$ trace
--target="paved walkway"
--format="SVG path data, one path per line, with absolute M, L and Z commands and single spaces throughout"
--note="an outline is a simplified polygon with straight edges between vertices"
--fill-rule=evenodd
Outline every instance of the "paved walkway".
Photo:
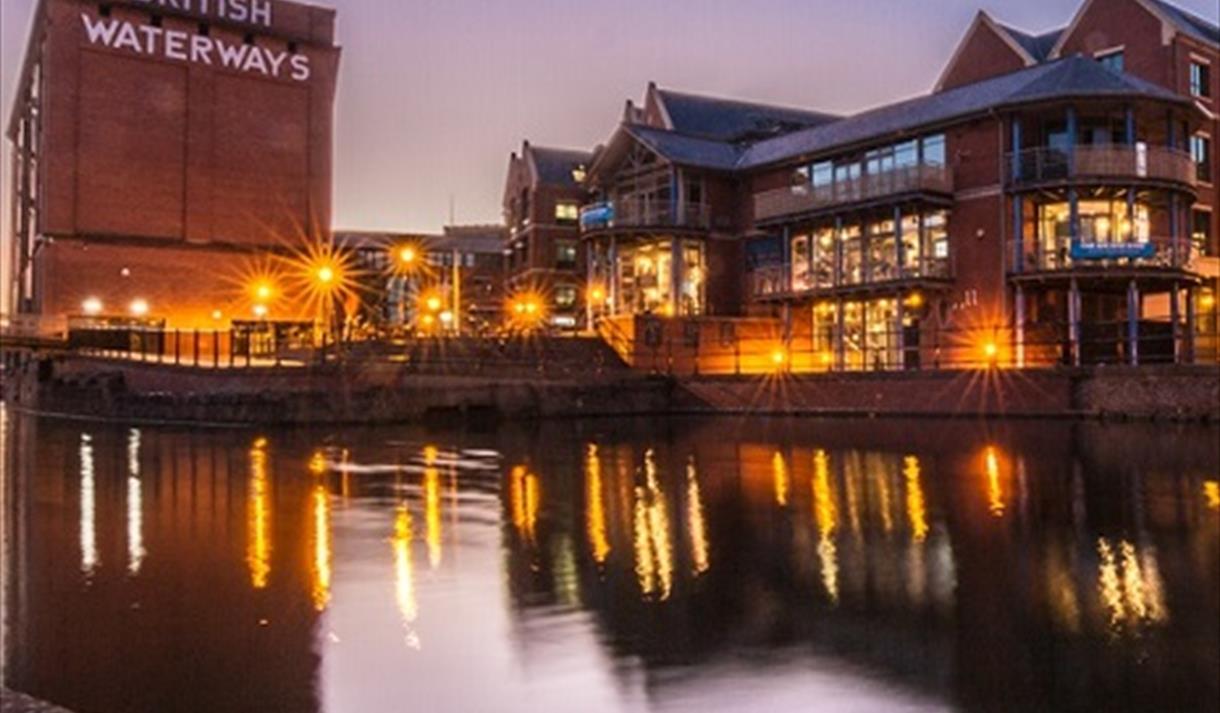
M 22 694 L 5 689 L 0 689 L 0 713 L 72 713 L 67 710 Z

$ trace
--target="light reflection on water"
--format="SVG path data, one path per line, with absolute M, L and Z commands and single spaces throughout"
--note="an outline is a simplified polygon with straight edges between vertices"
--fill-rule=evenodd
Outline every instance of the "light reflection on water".
M 813 702 L 827 710 L 1215 710 L 1220 639 L 1220 515 L 1215 486 L 1220 464 L 1214 430 L 1019 424 L 990 428 L 957 422 L 680 421 L 555 424 L 483 434 L 368 430 L 329 434 L 198 432 L 115 428 L 38 420 L 5 414 L 5 442 L 5 683 L 82 710 L 492 711 L 803 710 Z

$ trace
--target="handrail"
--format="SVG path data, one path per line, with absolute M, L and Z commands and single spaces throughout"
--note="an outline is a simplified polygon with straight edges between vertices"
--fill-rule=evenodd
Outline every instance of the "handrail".
M 900 167 L 843 181 L 838 181 L 828 186 L 813 186 L 805 184 L 759 192 L 754 197 L 756 219 L 763 220 L 841 205 L 846 205 L 906 193 L 920 191 L 932 193 L 951 194 L 953 190 L 953 172 L 948 166 L 927 164 Z
M 1193 158 L 1187 152 L 1174 148 L 1138 144 L 1133 146 L 1119 145 L 1077 146 L 1073 152 L 1051 147 L 1036 147 L 1005 155 L 1005 176 L 1009 185 L 1087 178 L 1138 180 L 1147 179 L 1168 181 L 1194 187 L 1198 182 Z
M 705 203 L 686 202 L 673 205 L 667 202 L 651 203 L 643 201 L 615 202 L 608 201 L 585 205 L 581 210 L 581 230 L 588 231 L 621 227 L 681 227 L 704 230 L 711 227 L 711 207 Z

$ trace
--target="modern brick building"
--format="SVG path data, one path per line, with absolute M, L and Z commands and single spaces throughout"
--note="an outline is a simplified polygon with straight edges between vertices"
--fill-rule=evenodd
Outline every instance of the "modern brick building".
M 503 200 L 504 218 L 509 231 L 504 252 L 508 279 L 507 289 L 512 293 L 538 293 L 548 304 L 548 318 L 554 328 L 575 328 L 585 322 L 585 261 L 579 227 L 579 213 L 581 206 L 588 202 L 588 192 L 584 186 L 588 167 L 593 158 L 591 152 L 535 146 L 525 141 L 519 154 L 513 153 L 510 158 Z
M 1220 91 L 1220 27 L 1159 0 L 1086 0 L 1067 26 L 1036 35 L 1018 31 L 979 13 L 930 94 L 844 117 L 681 94 L 649 86 L 642 107 L 628 103 L 620 128 L 593 156 L 583 185 L 594 198 L 581 212 L 590 287 L 609 296 L 594 306 L 612 340 L 644 339 L 664 348 L 669 365 L 720 349 L 741 353 L 743 328 L 774 350 L 774 362 L 809 370 L 907 369 L 997 362 L 1020 365 L 1171 362 L 1216 358 L 1220 159 L 1215 148 Z
M 442 333 L 481 334 L 494 333 L 502 323 L 506 310 L 505 278 L 503 252 L 508 230 L 497 225 L 472 225 L 468 226 L 447 226 L 442 234 L 431 235 L 360 231 L 335 231 L 334 242 L 337 248 L 352 255 L 364 314 L 362 321 L 367 325 L 389 331 L 404 330 L 428 334 Z
M 15 312 L 57 318 L 75 315 L 140 317 L 165 321 L 171 327 L 209 327 L 248 316 L 254 306 L 240 283 L 243 272 L 268 253 L 307 241 L 328 241 L 331 217 L 332 115 L 340 50 L 334 44 L 335 14 L 332 10 L 279 0 L 105 0 L 39 0 L 7 134 L 14 148 L 14 181 L 11 302 Z M 284 304 L 278 314 L 288 319 L 293 305 Z

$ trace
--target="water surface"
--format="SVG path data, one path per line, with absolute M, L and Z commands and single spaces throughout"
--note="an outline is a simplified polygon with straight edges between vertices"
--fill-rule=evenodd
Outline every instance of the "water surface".
M 3 412 L 4 683 L 85 713 L 196 711 L 402 711 L 1216 711 L 1220 696 L 1220 432 L 1206 428 L 940 421 L 690 420 L 556 423 L 472 433 L 411 429 L 263 432 L 133 428 L 38 419 Z

